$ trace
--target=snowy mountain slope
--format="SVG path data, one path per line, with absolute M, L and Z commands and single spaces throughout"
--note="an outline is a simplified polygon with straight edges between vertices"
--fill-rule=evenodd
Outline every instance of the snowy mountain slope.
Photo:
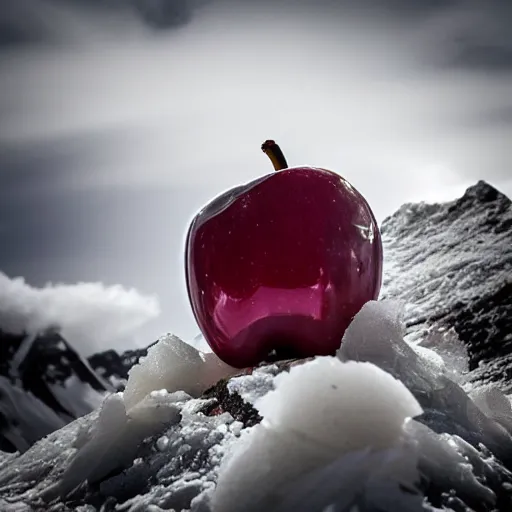
M 472 377 L 477 380 L 502 382 L 509 390 L 512 373 L 512 270 L 512 208 L 510 199 L 485 182 L 480 181 L 457 200 L 446 204 L 408 204 L 401 207 L 395 214 L 384 221 L 382 227 L 385 261 L 383 288 L 380 298 L 396 298 L 406 302 L 405 319 L 410 339 L 422 337 L 428 332 L 435 338 L 452 328 L 468 347 L 471 369 L 481 368 Z
M 12 334 L 0 331 L 0 447 L 6 451 L 25 450 L 35 441 L 75 419 L 89 413 L 100 405 L 106 393 L 115 390 L 93 371 L 86 361 L 70 346 L 57 331 L 48 330 L 37 335 Z

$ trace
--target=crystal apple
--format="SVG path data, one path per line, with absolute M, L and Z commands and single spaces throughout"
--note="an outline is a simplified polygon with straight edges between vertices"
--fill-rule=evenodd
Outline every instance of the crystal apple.
M 367 301 L 379 298 L 382 273 L 382 244 L 379 229 L 371 209 L 363 196 L 340 175 L 328 170 L 306 166 L 289 168 L 279 146 L 273 141 L 266 141 L 261 147 L 273 163 L 275 171 L 249 183 L 232 189 L 213 200 L 194 217 L 187 234 L 185 260 L 187 289 L 194 315 L 207 342 L 220 359 L 237 368 L 253 366 L 265 360 L 332 354 L 339 348 L 343 334 L 352 319 Z

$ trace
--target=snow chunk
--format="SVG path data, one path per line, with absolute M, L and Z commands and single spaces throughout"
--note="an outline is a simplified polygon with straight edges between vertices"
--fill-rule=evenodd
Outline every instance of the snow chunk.
M 384 450 L 401 445 L 405 419 L 421 414 L 422 409 L 404 385 L 372 364 L 351 362 L 344 363 L 333 357 L 319 357 L 312 361 L 295 367 L 275 378 L 276 389 L 256 402 L 256 407 L 265 419 L 237 442 L 237 449 L 225 459 L 219 472 L 218 486 L 213 498 L 213 511 L 227 512 L 233 510 L 266 510 L 275 499 L 273 495 L 281 486 L 291 483 L 302 474 L 330 463 L 348 453 L 363 450 Z M 414 473 L 409 473 L 409 478 L 414 479 Z
M 386 448 L 393 444 L 399 436 L 405 418 L 420 415 L 423 411 L 415 398 L 402 383 L 372 364 L 352 362 L 341 363 L 337 358 L 319 358 L 300 366 L 292 367 L 289 373 L 283 373 L 275 378 L 276 391 L 269 393 L 256 403 L 256 407 L 264 418 L 265 423 L 277 429 L 292 430 L 306 436 L 313 436 L 318 441 L 332 449 L 344 452 L 355 450 L 368 446 Z M 307 414 L 303 410 L 308 403 Z
M 152 391 L 161 389 L 165 389 L 171 392 L 178 390 L 182 390 L 193 396 L 199 396 L 202 390 L 199 374 L 199 369 L 203 363 L 200 352 L 173 335 L 166 335 L 159 339 L 157 343 L 148 349 L 147 356 L 140 359 L 139 363 L 133 366 L 128 373 L 128 380 L 124 394 L 124 402 L 128 409 L 135 405 Z
M 426 364 L 425 358 L 420 357 L 411 346 L 404 341 L 403 308 L 400 303 L 385 300 L 367 302 L 354 319 L 345 333 L 337 356 L 344 361 L 352 360 L 372 362 L 403 382 L 410 391 L 418 400 L 425 412 L 423 421 L 436 432 L 443 429 L 447 433 L 459 435 L 475 445 L 481 443 L 490 449 L 499 457 L 507 458 L 512 445 L 512 437 L 492 419 L 481 411 L 461 387 L 443 372 L 433 371 L 432 364 Z
M 492 505 L 496 503 L 496 496 L 492 491 L 480 483 L 475 476 L 473 467 L 461 453 L 463 447 L 450 436 L 445 434 L 441 435 L 437 434 L 427 427 L 415 421 L 411 421 L 405 426 L 405 430 L 416 443 L 418 456 L 418 468 L 422 474 L 427 476 L 432 484 L 439 488 L 447 488 L 455 490 L 459 496 L 465 497 Z
M 168 448 L 169 444 L 169 439 L 168 437 L 164 435 L 165 436 L 161 436 L 157 441 L 156 445 L 158 450 L 163 452 Z
M 198 397 L 207 389 L 220 380 L 239 371 L 225 364 L 213 353 L 205 354 L 173 335 L 165 335 L 159 339 L 157 343 L 148 350 L 148 354 L 130 369 L 128 381 L 124 393 L 124 401 L 128 410 L 154 390 L 165 389 L 169 392 L 183 391 L 193 397 Z
M 469 357 L 466 345 L 461 341 L 453 328 L 446 330 L 442 328 L 433 328 L 421 342 L 415 348 L 421 354 L 421 350 L 430 349 L 430 353 L 435 353 L 442 361 L 439 368 L 452 380 L 460 384 L 465 382 L 467 373 L 469 372 Z
M 366 449 L 344 455 L 330 464 L 303 475 L 290 484 L 284 486 L 274 495 L 272 506 L 264 510 L 271 512 L 353 512 L 376 510 L 380 512 L 425 512 L 423 505 L 423 496 L 410 486 L 410 482 L 418 475 L 415 455 L 406 444 L 377 452 Z M 407 488 L 406 493 L 402 487 Z

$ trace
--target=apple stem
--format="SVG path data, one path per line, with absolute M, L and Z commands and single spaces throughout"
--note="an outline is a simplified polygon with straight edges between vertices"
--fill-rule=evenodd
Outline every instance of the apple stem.
M 275 171 L 279 171 L 288 168 L 288 164 L 282 151 L 278 144 L 272 140 L 266 140 L 261 147 L 262 151 L 268 156 L 272 163 L 274 167 Z

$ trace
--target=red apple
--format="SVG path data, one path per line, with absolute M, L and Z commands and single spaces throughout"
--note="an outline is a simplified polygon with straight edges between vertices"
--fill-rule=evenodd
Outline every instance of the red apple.
M 199 212 L 190 225 L 186 243 L 186 277 L 188 294 L 196 320 L 212 350 L 227 364 L 239 368 L 255 365 L 270 358 L 303 357 L 332 354 L 339 348 L 344 332 L 354 316 L 367 301 L 379 298 L 382 272 L 382 246 L 380 234 L 374 215 L 364 197 L 341 176 L 329 170 L 311 167 L 288 168 L 280 149 L 273 141 L 266 141 L 262 147 L 272 161 L 276 171 L 242 186 L 234 188 L 218 197 Z

